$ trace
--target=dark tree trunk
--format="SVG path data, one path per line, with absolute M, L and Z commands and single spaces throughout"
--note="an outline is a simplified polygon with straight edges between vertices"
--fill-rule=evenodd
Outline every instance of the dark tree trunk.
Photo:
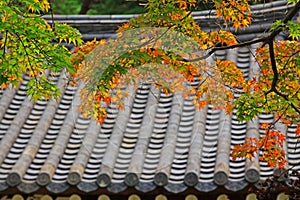
M 80 12 L 78 13 L 81 14 L 86 14 L 89 9 L 92 2 L 92 0 L 83 0 L 83 1 Z

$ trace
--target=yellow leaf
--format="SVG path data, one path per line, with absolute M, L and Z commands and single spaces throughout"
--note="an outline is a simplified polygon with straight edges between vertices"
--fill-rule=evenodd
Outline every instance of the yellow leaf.
M 247 153 L 246 155 L 246 159 L 247 158 L 251 160 L 252 159 L 252 155 L 249 153 Z
M 29 5 L 28 8 L 28 10 L 32 10 L 30 11 L 34 12 L 34 7 L 31 5 Z
M 4 22 L 6 21 L 6 18 L 3 14 L 1 18 L 3 23 Z

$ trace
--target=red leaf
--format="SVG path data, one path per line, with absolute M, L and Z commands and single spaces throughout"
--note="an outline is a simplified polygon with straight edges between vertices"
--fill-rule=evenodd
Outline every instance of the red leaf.
M 300 134 L 300 123 L 298 123 L 298 125 L 296 129 L 296 135 L 299 136 Z

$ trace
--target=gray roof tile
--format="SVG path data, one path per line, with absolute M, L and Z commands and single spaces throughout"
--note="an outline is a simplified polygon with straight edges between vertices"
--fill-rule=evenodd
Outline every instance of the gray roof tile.
M 143 85 L 135 91 L 129 87 L 130 98 L 125 100 L 125 110 L 117 111 L 115 105 L 108 105 L 108 117 L 101 126 L 92 121 L 81 116 L 76 107 L 80 102 L 78 96 L 80 88 L 65 87 L 65 79 L 57 74 L 52 78 L 58 85 L 62 92 L 58 102 L 52 101 L 41 101 L 34 103 L 26 97 L 25 90 L 28 76 L 18 89 L 8 89 L 0 93 L 0 194 L 14 193 L 16 189 L 25 193 L 32 193 L 40 191 L 62 194 L 71 188 L 81 192 L 127 193 L 133 189 L 140 192 L 147 193 L 155 191 L 163 191 L 175 194 L 185 192 L 190 189 L 197 194 L 209 193 L 220 189 L 231 192 L 240 191 L 261 179 L 265 179 L 273 174 L 273 170 L 269 168 L 265 162 L 259 161 L 257 156 L 251 160 L 232 160 L 229 155 L 233 145 L 242 143 L 246 137 L 259 137 L 264 131 L 258 127 L 260 123 L 270 122 L 274 115 L 262 115 L 249 122 L 237 122 L 235 111 L 229 116 L 218 110 L 213 110 L 211 105 L 205 107 L 200 110 L 196 110 L 190 99 L 183 99 L 180 93 L 166 95 L 148 84 Z M 234 50 L 217 52 L 210 60 L 217 58 L 232 59 L 242 71 L 247 79 L 257 76 L 259 69 L 253 58 L 252 54 L 257 46 L 253 45 L 251 47 Z M 286 132 L 287 139 L 285 145 L 289 167 L 299 170 L 300 153 L 298 139 L 295 133 L 295 126 L 279 127 Z M 195 17 L 208 19 L 201 13 L 195 13 Z M 275 3 L 281 6 L 278 10 L 286 9 L 283 4 Z M 267 8 L 271 8 L 276 4 L 266 4 Z M 257 13 L 263 13 L 257 6 Z M 254 25 L 252 30 L 258 29 Z M 236 93 L 236 98 L 241 94 Z

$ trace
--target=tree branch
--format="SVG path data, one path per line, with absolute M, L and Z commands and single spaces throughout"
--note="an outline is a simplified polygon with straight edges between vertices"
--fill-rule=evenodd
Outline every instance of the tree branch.
M 161 34 L 161 35 L 156 38 L 152 38 L 142 44 L 135 47 L 136 48 L 140 48 L 149 44 L 157 41 L 165 35 L 171 28 L 175 26 L 175 24 L 174 24 L 170 26 Z M 192 14 L 192 11 L 189 11 L 185 16 L 180 19 L 180 21 L 184 20 L 185 19 L 190 15 Z
M 278 80 L 278 76 L 279 76 L 276 64 L 275 56 L 274 51 L 273 40 L 272 40 L 268 42 L 269 48 L 269 52 L 271 63 L 271 65 L 274 77 L 273 78 L 270 90 L 269 89 L 266 93 L 265 91 L 265 95 L 267 95 L 272 92 L 276 92 L 274 93 L 282 97 L 286 100 L 289 100 L 288 96 L 284 94 L 277 90 L 276 85 Z M 296 112 L 300 114 L 300 110 L 292 103 L 290 103 L 290 105 Z
M 299 9 L 300 9 L 300 1 L 298 1 L 295 5 L 292 10 L 290 10 L 287 14 L 282 20 L 283 23 L 287 23 L 289 21 L 297 14 Z M 277 29 L 276 29 L 272 32 L 271 33 L 268 37 L 271 41 L 272 40 L 282 31 L 282 27 L 281 27 Z
M 24 49 L 26 55 L 28 59 L 28 64 L 29 62 L 30 69 L 34 75 L 34 70 L 30 61 L 30 56 L 28 52 L 27 53 L 27 49 L 24 43 L 23 42 L 23 41 L 20 36 L 16 33 L 15 35 L 16 35 L 19 40 L 21 44 Z M 35 75 L 34 77 L 37 85 L 39 83 L 37 78 Z
M 278 95 L 282 97 L 286 100 L 288 101 L 289 99 L 287 95 L 283 94 L 280 92 L 275 88 L 273 91 Z M 299 115 L 300 113 L 300 109 L 296 107 L 293 103 L 290 103 L 290 105 Z
M 54 20 L 54 16 L 52 7 L 52 3 L 51 0 L 49 0 L 50 7 L 51 17 L 52 22 L 51 27 L 52 31 L 55 31 L 55 26 L 54 28 L 55 25 Z
M 259 38 L 241 43 L 233 45 L 228 46 L 214 47 L 206 54 L 203 56 L 193 59 L 183 59 L 179 61 L 188 62 L 194 62 L 206 59 L 214 53 L 219 50 L 224 50 L 231 49 L 239 47 L 243 47 L 258 43 L 263 42 L 263 47 L 265 44 L 269 44 L 269 42 L 274 40 L 274 38 L 284 29 L 281 27 L 278 28 L 273 31 L 267 36 Z M 282 20 L 283 23 L 286 23 L 292 19 L 297 13 L 300 8 L 300 1 L 298 1 L 293 8 L 293 9 L 288 12 L 288 13 Z
M 276 90 L 276 86 L 278 79 L 278 72 L 276 64 L 275 56 L 274 51 L 273 40 L 271 40 L 271 42 L 270 40 L 268 44 L 269 46 L 269 54 L 271 62 L 271 65 L 274 77 L 273 78 L 270 90 L 265 93 L 265 95 L 269 94 L 271 92 Z
M 217 51 L 222 50 L 233 49 L 233 48 L 249 46 L 249 45 L 265 41 L 267 37 L 264 37 L 260 38 L 252 40 L 237 44 L 228 46 L 214 47 L 205 55 L 194 59 L 183 59 L 179 61 L 188 62 L 194 62 L 206 59 L 210 56 Z

